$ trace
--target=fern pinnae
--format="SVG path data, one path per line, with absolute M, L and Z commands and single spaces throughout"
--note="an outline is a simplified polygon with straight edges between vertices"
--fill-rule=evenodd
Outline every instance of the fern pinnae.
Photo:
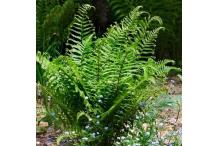
M 119 91 L 119 86 L 120 80 L 122 73 L 122 72 L 125 62 L 127 55 L 128 52 L 126 51 L 122 61 L 121 60 L 120 66 L 118 72 L 117 82 L 116 87 L 115 95 L 118 95 Z
M 77 47 L 75 46 L 79 46 L 77 45 L 82 46 L 82 40 L 84 40 L 91 35 L 93 35 L 93 37 L 95 37 L 95 33 L 93 25 L 89 19 L 89 18 L 87 15 L 89 10 L 94 7 L 87 4 L 85 4 L 80 7 L 78 11 L 78 14 L 76 14 L 74 19 L 69 28 L 69 33 L 67 42 L 66 42 L 68 54 L 77 60 L 78 63 L 80 63 L 78 59 L 76 58 L 83 56 L 83 50 L 80 48 L 82 47 Z M 74 50 L 76 51 L 73 51 Z M 77 56 L 79 57 L 76 57 Z

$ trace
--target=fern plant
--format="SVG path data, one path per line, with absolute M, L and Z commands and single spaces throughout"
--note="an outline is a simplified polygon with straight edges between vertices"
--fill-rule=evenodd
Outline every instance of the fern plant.
M 157 58 L 169 58 L 169 57 L 177 61 L 177 65 L 181 65 L 181 50 L 182 44 L 181 45 L 182 40 L 181 33 L 182 26 L 181 28 L 182 12 L 181 14 L 182 8 L 182 1 L 180 0 L 128 0 L 108 0 L 112 15 L 114 21 L 119 21 L 123 19 L 127 14 L 137 6 L 140 5 L 144 7 L 143 9 L 149 12 L 153 15 L 157 15 L 161 17 L 163 20 L 166 31 L 163 32 L 159 34 L 157 46 L 158 44 L 158 50 L 155 55 L 159 57 Z
M 152 96 L 157 96 L 164 91 L 162 88 L 166 75 L 171 68 L 165 65 L 173 61 L 165 60 L 157 63 L 152 59 L 155 49 L 155 41 L 160 30 L 163 30 L 161 18 L 156 16 L 152 17 L 147 13 L 141 10 L 141 7 L 139 6 L 132 10 L 129 15 L 124 18 L 120 24 L 116 23 L 108 29 L 106 34 L 100 38 L 96 38 L 92 24 L 88 17 L 88 12 L 92 7 L 89 5 L 83 5 L 79 10 L 80 15 L 76 15 L 69 29 L 69 34 L 67 42 L 68 50 L 66 56 L 60 56 L 47 64 L 44 75 L 45 83 L 42 88 L 45 99 L 44 101 L 48 111 L 56 113 L 56 118 L 62 122 L 65 129 L 77 131 L 77 138 L 81 138 L 78 143 L 89 145 L 111 145 L 113 139 L 121 133 L 120 129 L 124 126 L 127 121 L 130 121 L 138 109 L 141 102 L 146 100 Z M 51 98 L 50 102 L 46 99 Z M 85 134 L 88 138 L 83 137 Z
M 36 3 L 36 33 L 37 51 L 45 52 L 49 53 L 52 57 L 56 57 L 61 54 L 65 53 L 65 43 L 67 39 L 68 29 L 69 26 L 72 21 L 77 10 L 80 2 L 79 0 L 68 0 L 64 1 L 58 0 L 37 0 Z

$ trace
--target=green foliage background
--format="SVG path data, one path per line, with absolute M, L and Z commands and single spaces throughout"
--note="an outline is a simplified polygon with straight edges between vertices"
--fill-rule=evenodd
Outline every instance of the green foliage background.
M 104 24 L 107 26 L 117 21 L 118 22 L 128 14 L 132 10 L 139 5 L 143 6 L 143 10 L 150 13 L 153 16 L 160 16 L 163 21 L 163 27 L 165 27 L 165 31 L 162 31 L 159 35 L 157 41 L 157 47 L 155 55 L 158 59 L 162 59 L 167 58 L 175 60 L 177 65 L 181 67 L 182 55 L 182 4 L 182 0 L 108 0 L 105 2 L 103 2 L 107 0 L 92 0 L 94 1 L 86 0 L 36 0 L 37 16 L 37 50 L 49 52 L 50 56 L 57 56 L 61 54 L 65 53 L 65 42 L 67 38 L 67 34 L 68 28 L 77 10 L 80 5 L 86 3 L 91 4 L 95 4 L 96 8 L 97 12 L 108 13 L 107 16 L 99 14 L 93 13 L 91 19 L 95 21 L 101 21 L 95 17 L 102 17 L 102 19 L 106 19 L 108 24 Z M 98 24 L 99 23 L 95 22 L 96 32 L 104 28 L 99 28 Z M 102 5 L 108 5 L 101 10 Z M 103 3 L 101 4 L 96 4 L 97 3 Z
M 156 15 L 161 17 L 163 21 L 163 26 L 167 29 L 163 32 L 161 32 L 158 38 L 156 54 L 157 58 L 161 59 L 166 58 L 170 58 L 174 60 L 176 60 L 177 65 L 181 66 L 182 56 L 182 0 L 108 0 L 110 7 L 112 15 L 112 18 L 114 21 L 118 21 L 124 17 L 135 7 L 139 5 L 143 6 L 143 10 L 144 10 L 150 13 L 155 16 Z

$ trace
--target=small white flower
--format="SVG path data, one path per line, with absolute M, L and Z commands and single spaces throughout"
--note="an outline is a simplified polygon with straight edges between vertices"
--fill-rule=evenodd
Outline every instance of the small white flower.
M 84 127 L 87 129 L 90 127 L 88 125 Z
M 85 99 L 88 99 L 88 96 L 85 96 Z
M 161 128 L 164 124 L 163 123 L 159 123 L 159 125 Z
M 172 135 L 175 136 L 178 134 L 175 132 L 173 132 Z
M 132 133 L 134 133 L 134 130 L 132 129 L 129 131 Z
M 96 118 L 100 118 L 100 115 L 97 115 Z
M 104 127 L 105 130 L 108 130 L 108 127 Z
M 159 142 L 157 141 L 152 141 L 151 144 L 156 145 L 154 144 L 159 144 Z
M 134 138 L 133 137 L 132 135 L 128 133 L 127 137 L 130 139 Z
M 172 106 L 172 104 L 170 103 L 168 103 L 168 106 Z
M 170 80 L 170 81 L 173 85 L 175 82 L 175 80 Z
M 98 122 L 97 120 L 96 124 L 100 124 L 99 120 Z
M 64 134 L 69 134 L 69 132 L 67 131 L 65 131 Z
M 141 146 L 141 144 L 139 143 L 135 143 L 134 146 Z
M 147 130 L 148 126 L 148 124 L 147 123 L 143 123 L 142 126 L 142 127 L 144 130 L 145 132 Z
M 85 138 L 82 138 L 82 140 L 86 140 L 85 141 L 89 139 L 87 137 L 83 137 Z
M 102 103 L 102 100 L 99 99 L 98 102 L 101 103 Z
M 139 141 L 141 139 L 137 138 L 136 137 L 136 141 Z
M 96 132 L 97 135 L 99 135 L 99 132 Z
M 93 133 L 92 132 L 92 137 L 94 137 L 95 139 L 95 135 L 97 134 Z
M 176 119 L 174 118 L 170 118 L 169 121 L 171 124 L 175 124 L 176 123 Z
M 121 139 L 124 140 L 126 138 L 123 136 L 121 136 Z

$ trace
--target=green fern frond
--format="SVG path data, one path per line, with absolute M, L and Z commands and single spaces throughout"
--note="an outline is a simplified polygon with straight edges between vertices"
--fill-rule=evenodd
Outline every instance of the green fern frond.
M 130 0 L 123 0 L 125 1 L 117 0 L 108 0 L 109 5 L 111 9 L 114 18 L 116 18 L 116 20 L 120 20 L 124 18 L 134 7 L 135 9 L 134 2 L 136 1 Z
M 77 133 L 76 135 L 74 131 L 69 131 L 71 132 L 67 132 L 62 134 L 58 136 L 56 142 L 57 140 L 57 145 L 60 145 L 62 143 L 60 142 L 66 139 L 70 139 L 77 138 L 78 137 Z
M 112 17 L 114 21 L 118 21 L 118 22 L 124 18 L 127 14 L 133 10 L 133 8 L 139 5 L 143 6 L 143 10 L 144 10 L 152 14 L 152 17 L 156 15 L 161 17 L 163 21 L 163 26 L 167 29 L 159 35 L 157 44 L 159 51 L 156 52 L 157 56 L 164 56 L 167 58 L 168 58 L 176 59 L 178 65 L 181 60 L 181 23 L 182 18 L 181 20 L 182 15 L 181 11 L 182 1 L 180 0 L 133 0 L 108 0 L 109 5 L 112 13 Z M 156 17 L 154 17 L 150 20 L 156 19 Z M 168 55 L 166 56 L 165 55 L 167 51 Z
M 77 113 L 77 112 L 81 111 L 86 106 L 87 110 L 95 112 L 95 111 L 90 103 L 88 98 L 89 96 L 84 85 L 80 72 L 77 66 L 74 62 L 72 58 L 68 57 L 60 56 L 60 57 L 52 61 L 48 66 L 46 70 L 45 78 L 47 78 L 46 89 L 47 96 L 53 97 L 52 98 L 53 103 L 59 105 L 57 106 L 62 107 L 58 109 L 64 109 L 60 111 L 67 113 L 66 114 L 67 116 L 69 112 L 70 112 L 76 121 Z M 67 108 L 63 108 L 66 106 L 67 107 L 71 106 L 71 109 Z M 71 121 L 71 123 L 73 119 L 69 119 Z M 67 110 L 66 112 L 64 111 Z
M 86 113 L 83 111 L 79 112 L 77 114 L 77 121 L 79 121 L 79 119 L 83 116 L 85 116 L 90 122 L 92 120 L 90 116 Z
M 38 19 L 40 23 L 41 24 L 42 24 L 46 16 L 52 8 L 56 7 L 55 6 L 60 4 L 58 0 L 36 0 L 36 16 Z
M 72 21 L 73 17 L 78 6 L 78 2 L 76 2 L 73 0 L 67 0 L 62 4 L 63 3 L 58 1 L 60 0 L 51 0 L 53 1 L 47 0 L 37 0 L 37 49 L 38 51 L 47 52 L 53 57 L 55 57 L 59 55 L 64 49 L 64 44 L 66 40 L 67 36 L 66 35 L 66 31 L 69 25 Z
M 50 60 L 49 62 L 50 57 L 49 55 L 45 53 L 37 52 L 36 57 L 36 79 L 37 83 L 41 83 L 39 84 L 43 85 L 45 84 L 44 80 L 44 76 L 43 78 L 46 68 L 47 70 L 48 64 L 49 66 Z
M 155 46 L 156 40 L 157 38 L 160 30 L 164 30 L 164 27 L 159 27 L 152 30 L 151 31 L 142 29 L 137 31 L 138 35 L 136 36 L 135 37 L 136 41 L 138 44 L 139 49 L 140 47 L 139 52 L 139 59 L 142 60 L 146 60 L 150 57 L 154 57 L 155 51 L 156 44 Z
M 67 45 L 67 50 L 69 55 L 73 57 L 76 61 L 76 62 L 80 62 L 78 61 L 81 60 L 81 57 L 83 53 L 82 47 L 81 46 L 83 42 L 82 41 L 88 38 L 90 39 L 91 37 L 89 36 L 94 36 L 91 38 L 95 38 L 95 30 L 93 25 L 88 15 L 88 13 L 93 7 L 88 4 L 85 4 L 80 7 L 77 14 L 75 15 L 74 19 L 69 28 L 69 34 L 66 45 Z

